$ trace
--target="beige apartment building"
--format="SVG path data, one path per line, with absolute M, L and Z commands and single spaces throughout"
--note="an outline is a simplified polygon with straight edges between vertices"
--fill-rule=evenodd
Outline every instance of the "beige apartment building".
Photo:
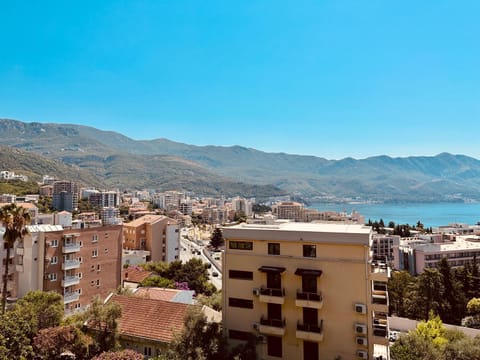
M 372 240 L 371 228 L 355 224 L 333 223 L 323 224 L 286 222 L 273 225 L 256 225 L 244 224 L 222 228 L 226 244 L 223 265 L 223 324 L 229 345 L 234 346 L 254 335 L 257 340 L 257 351 L 259 359 L 302 359 L 306 360 L 331 359 L 374 359 L 374 346 L 383 350 L 383 355 L 388 357 L 388 295 L 387 291 L 388 269 L 385 264 L 373 264 L 370 247 Z
M 176 220 L 170 218 L 162 215 L 145 215 L 124 225 L 124 237 L 123 248 L 127 250 L 145 250 L 150 252 L 150 257 L 146 260 L 155 262 L 158 261 L 171 262 L 179 258 L 180 237 L 179 226 Z
M 33 225 L 28 227 L 29 232 L 21 244 L 16 244 L 15 254 L 15 274 L 17 282 L 17 296 L 22 297 L 29 291 L 37 290 L 58 292 L 64 297 L 65 311 L 68 314 L 85 308 L 96 295 L 104 299 L 121 284 L 122 226 L 103 226 L 80 229 L 65 229 L 60 225 Z

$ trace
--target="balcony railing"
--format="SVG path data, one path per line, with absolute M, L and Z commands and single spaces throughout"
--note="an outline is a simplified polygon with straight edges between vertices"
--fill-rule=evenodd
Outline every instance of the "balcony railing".
M 284 328 L 286 324 L 285 319 L 273 319 L 265 318 L 262 316 L 260 320 L 260 324 L 264 326 L 269 326 L 273 327 Z
M 306 341 L 311 341 L 318 342 L 323 341 L 323 320 L 322 320 L 317 324 L 302 323 L 298 322 L 296 332 L 296 338 Z
M 80 267 L 80 261 L 75 259 L 73 260 L 65 260 L 63 264 L 62 262 L 62 270 L 66 270 L 78 268 Z
M 374 324 L 373 331 L 374 336 L 382 337 L 386 337 L 388 333 L 388 329 L 387 326 L 375 326 Z
M 318 333 L 322 333 L 323 327 L 323 320 L 318 324 L 311 324 L 305 323 L 303 324 L 299 322 L 297 324 L 297 329 L 298 331 L 309 332 Z
M 318 301 L 316 302 L 322 301 L 322 295 L 321 293 L 305 292 L 301 291 L 297 291 L 297 295 L 296 299 L 298 300 L 313 301 Z
M 388 305 L 388 297 L 386 296 L 377 295 L 373 295 L 372 298 L 372 302 L 373 304 L 382 305 Z
M 280 289 L 276 288 L 265 288 L 263 287 L 259 289 L 260 294 L 259 299 L 260 302 L 268 303 L 283 304 L 285 300 L 285 290 L 281 288 Z
M 268 296 L 283 297 L 285 296 L 285 290 L 281 288 L 282 289 L 272 288 L 260 288 L 260 295 Z
M 76 252 L 80 251 L 80 244 L 76 243 L 66 243 L 63 247 L 63 253 L 69 253 Z
M 80 280 L 77 276 L 67 276 L 62 282 L 62 287 L 66 287 L 75 285 L 79 284 Z
M 70 303 L 71 302 L 78 301 L 80 295 L 76 292 L 72 292 L 74 293 L 65 293 L 64 296 L 64 304 Z

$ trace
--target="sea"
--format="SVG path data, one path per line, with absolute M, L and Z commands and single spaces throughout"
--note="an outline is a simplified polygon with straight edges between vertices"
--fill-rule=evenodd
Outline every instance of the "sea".
M 351 213 L 354 210 L 358 212 L 364 217 L 366 222 L 370 219 L 373 221 L 383 219 L 385 224 L 392 221 L 398 224 L 407 224 L 414 225 L 419 221 L 427 227 L 433 227 L 458 223 L 474 225 L 480 222 L 480 202 L 468 203 L 455 203 L 402 203 L 400 204 L 388 203 L 312 203 L 307 207 L 324 211 L 328 210 Z

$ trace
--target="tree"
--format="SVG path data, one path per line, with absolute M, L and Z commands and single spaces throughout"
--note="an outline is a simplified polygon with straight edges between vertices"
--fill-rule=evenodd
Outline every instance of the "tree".
M 168 358 L 174 360 L 195 360 L 200 359 L 217 360 L 226 359 L 226 345 L 220 324 L 213 322 L 209 323 L 199 307 L 191 307 L 187 312 L 183 331 L 177 335 L 170 345 L 168 351 Z
M 467 304 L 466 310 L 469 315 L 469 316 L 463 318 L 461 322 L 461 325 L 466 327 L 480 329 L 480 299 L 478 298 L 472 298 Z
M 221 229 L 217 227 L 213 232 L 210 241 L 210 245 L 216 250 L 220 247 L 224 245 L 224 241 L 223 234 Z
M 87 324 L 87 328 L 91 334 L 95 342 L 97 353 L 109 351 L 118 347 L 118 320 L 121 316 L 121 306 L 115 302 L 109 302 L 105 304 L 97 297 L 95 297 L 86 313 Z
M 104 352 L 99 355 L 91 359 L 93 360 L 143 360 L 144 356 L 132 350 L 128 349 L 124 350 L 123 350 L 115 352 Z
M 459 324 L 465 313 L 465 299 L 461 290 L 461 286 L 457 283 L 449 264 L 446 258 L 442 258 L 438 265 L 438 269 L 442 277 L 443 289 L 443 300 L 439 315 L 444 322 L 451 324 Z
M 64 306 L 62 296 L 55 292 L 44 292 L 39 290 L 29 292 L 21 299 L 17 303 L 14 308 L 18 315 L 30 323 L 30 332 L 27 334 L 32 341 L 39 330 L 59 326 L 64 316 Z
M 234 221 L 239 223 L 246 222 L 247 218 L 246 213 L 240 210 L 238 211 L 236 211 L 234 215 Z
M 443 293 L 444 293 L 442 277 L 439 271 L 435 269 L 426 268 L 423 273 L 418 276 L 415 287 L 415 296 L 413 296 L 409 304 L 408 312 L 409 318 L 421 319 L 425 320 L 429 318 L 430 311 L 432 311 L 436 314 L 439 314 L 444 303 Z
M 28 232 L 26 227 L 30 222 L 30 215 L 27 209 L 18 206 L 14 204 L 9 204 L 0 208 L 0 222 L 5 226 L 5 232 L 3 238 L 4 244 L 6 248 L 6 254 L 5 269 L 3 281 L 2 298 L 2 313 L 5 313 L 7 293 L 7 287 L 9 272 L 9 266 L 10 252 L 17 240 L 22 241 L 24 237 Z
M 15 310 L 10 310 L 0 315 L 0 360 L 23 359 L 31 358 L 33 351 L 30 338 L 29 338 L 28 334 L 32 333 L 31 324 Z
M 76 327 L 72 325 L 64 326 L 52 327 L 40 330 L 38 334 L 34 339 L 33 344 L 33 349 L 35 354 L 34 359 L 37 360 L 43 360 L 58 359 L 63 352 L 69 351 L 76 355 L 76 360 L 86 360 L 90 358 L 89 353 L 89 347 L 92 343 L 92 339 L 88 336 L 84 334 Z
M 403 317 L 407 315 L 407 302 L 406 300 L 411 298 L 412 291 L 415 280 L 408 271 L 393 271 L 388 282 L 389 300 L 389 313 L 394 314 L 398 316 Z

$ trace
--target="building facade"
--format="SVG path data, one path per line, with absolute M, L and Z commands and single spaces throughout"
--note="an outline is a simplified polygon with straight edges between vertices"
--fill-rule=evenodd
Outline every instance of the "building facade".
M 223 263 L 223 322 L 225 334 L 231 347 L 248 339 L 252 333 L 257 339 L 257 352 L 260 359 L 374 359 L 374 343 L 388 348 L 388 295 L 387 291 L 388 269 L 385 264 L 374 264 L 370 252 L 372 237 L 371 228 L 352 224 L 323 224 L 286 222 L 273 225 L 252 225 L 244 224 L 222 228 L 226 244 Z
M 30 291 L 37 290 L 59 292 L 64 298 L 65 312 L 69 313 L 83 309 L 90 303 L 93 297 L 98 296 L 104 299 L 111 292 L 121 285 L 122 231 L 122 226 L 104 226 L 81 229 L 65 229 L 60 225 L 33 225 L 28 227 L 29 232 L 22 243 L 16 246 L 16 272 L 18 277 L 17 288 L 18 297 L 22 297 Z
M 78 208 L 79 189 L 76 183 L 71 181 L 57 181 L 53 183 L 52 206 L 59 211 L 67 211 L 72 212 Z
M 133 221 L 124 224 L 124 237 L 123 248 L 127 250 L 146 250 L 150 252 L 150 256 L 149 261 L 158 261 L 171 262 L 179 258 L 180 238 L 179 226 L 176 220 L 160 215 L 145 215 Z

